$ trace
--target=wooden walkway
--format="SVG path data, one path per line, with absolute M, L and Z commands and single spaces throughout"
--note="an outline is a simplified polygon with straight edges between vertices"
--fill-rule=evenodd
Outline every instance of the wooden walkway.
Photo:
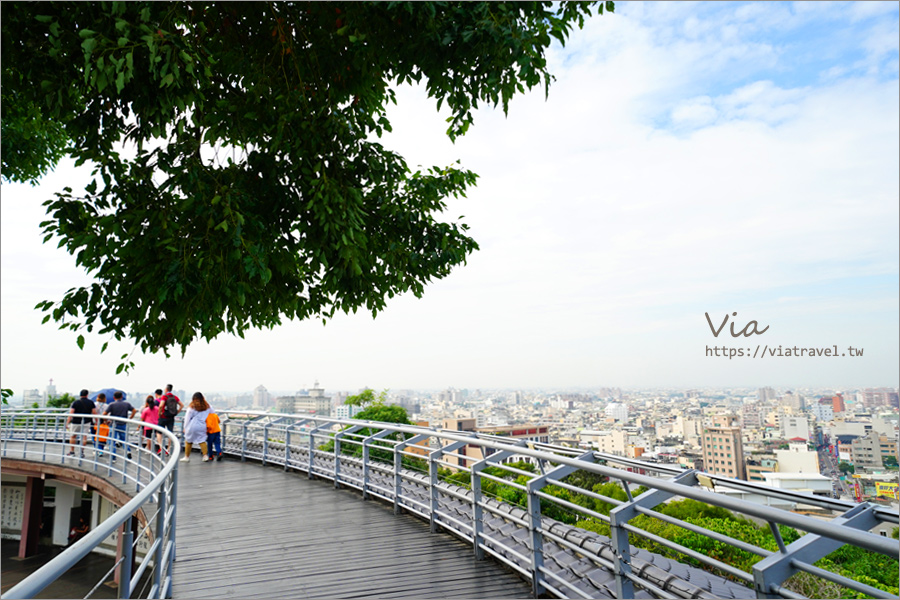
M 177 530 L 173 593 L 175 599 L 206 598 L 531 598 L 531 585 L 495 561 L 475 561 L 472 547 L 445 533 L 430 534 L 428 524 L 409 515 L 395 516 L 388 505 L 375 501 L 364 501 L 356 490 L 335 489 L 332 482 L 308 479 L 304 473 L 286 473 L 279 467 L 268 467 L 227 459 L 223 462 L 203 463 L 195 452 L 190 463 L 179 465 Z

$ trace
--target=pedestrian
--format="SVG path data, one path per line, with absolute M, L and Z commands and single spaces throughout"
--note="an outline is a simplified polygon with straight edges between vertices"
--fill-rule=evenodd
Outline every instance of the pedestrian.
M 159 413 L 156 400 L 153 395 L 147 395 L 145 402 L 145 406 L 141 412 L 141 420 L 150 425 L 158 425 Z M 146 444 L 148 451 L 153 452 L 153 441 L 154 431 L 148 425 L 143 428 L 144 437 L 146 440 Z
M 174 433 L 174 425 L 177 414 L 183 410 L 183 405 L 178 397 L 172 393 L 172 383 L 166 386 L 167 391 L 164 395 L 161 389 L 157 389 L 155 393 L 157 395 L 159 402 L 158 425 Z M 171 441 L 167 444 L 166 455 L 172 453 Z M 162 448 L 162 433 L 158 438 Z
M 138 411 L 131 404 L 124 399 L 124 394 L 120 391 L 116 391 L 113 396 L 114 401 L 107 406 L 105 414 L 111 416 L 132 419 Z M 127 423 L 120 421 L 112 421 L 111 430 L 112 436 L 112 450 L 113 456 L 112 461 L 116 462 L 117 449 L 120 443 L 125 447 L 127 459 L 131 460 L 132 456 L 126 440 Z
M 97 409 L 97 415 L 103 415 L 107 406 L 105 393 L 98 393 L 94 401 Z M 99 419 L 91 422 L 91 432 L 92 436 L 96 436 L 99 425 L 103 420 Z M 96 437 L 94 443 L 95 447 L 97 446 Z
M 221 446 L 221 427 L 219 418 L 216 412 L 210 406 L 210 413 L 206 420 L 207 428 L 207 433 L 208 455 L 209 461 L 212 461 L 215 455 L 218 461 L 222 461 L 223 457 Z
M 82 389 L 78 400 L 74 401 L 70 407 L 69 414 L 66 423 L 66 427 L 71 435 L 70 442 L 72 450 L 68 452 L 68 456 L 75 456 L 76 439 L 80 436 L 81 453 L 81 457 L 85 456 L 83 446 L 87 444 L 90 437 L 89 432 L 93 419 L 82 415 L 93 415 L 98 413 L 95 404 L 88 397 L 88 390 Z
M 84 517 L 79 517 L 79 523 L 71 529 L 68 538 L 68 542 L 67 546 L 70 546 L 82 538 L 90 531 L 90 527 L 85 521 Z
M 206 420 L 210 413 L 210 408 L 201 392 L 194 392 L 193 397 L 185 416 L 183 429 L 185 444 L 185 455 L 179 462 L 189 462 L 193 444 L 198 443 L 200 444 L 203 463 L 209 461 L 207 442 L 207 425 Z

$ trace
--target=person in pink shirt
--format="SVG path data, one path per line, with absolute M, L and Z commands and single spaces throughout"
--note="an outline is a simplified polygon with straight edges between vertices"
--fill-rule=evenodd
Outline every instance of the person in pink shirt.
M 157 403 L 153 395 L 147 395 L 145 406 L 141 412 L 141 420 L 151 425 L 158 425 L 158 412 Z M 152 452 L 153 450 L 153 437 L 154 431 L 149 427 L 144 426 L 144 436 L 146 439 L 147 449 Z M 157 448 L 161 447 L 161 434 L 157 434 Z

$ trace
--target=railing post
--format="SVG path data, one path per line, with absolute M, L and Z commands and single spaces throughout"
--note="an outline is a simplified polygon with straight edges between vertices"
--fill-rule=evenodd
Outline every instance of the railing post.
M 403 511 L 400 501 L 402 497 L 402 477 L 401 473 L 402 465 L 402 452 L 407 447 L 430 438 L 430 435 L 419 434 L 394 446 L 394 514 L 399 515 Z
M 269 429 L 271 424 L 266 424 L 263 428 L 264 433 L 263 438 L 262 463 L 261 461 L 262 466 L 266 466 L 267 459 L 268 443 L 268 435 Z
M 119 575 L 118 598 L 123 599 L 127 599 L 131 597 L 131 591 L 130 587 L 132 572 L 133 546 L 134 536 L 133 529 L 135 516 L 133 515 L 123 523 L 121 562 L 119 566 Z
M 773 586 L 779 586 L 799 570 L 792 563 L 796 561 L 812 564 L 842 546 L 841 542 L 810 533 L 754 564 L 752 568 L 757 598 L 778 598 L 782 597 L 773 590 Z M 868 531 L 879 524 L 873 506 L 867 503 L 857 505 L 842 515 L 833 519 L 830 523 L 864 531 Z M 777 531 L 777 526 L 770 521 L 770 525 Z
M 340 475 L 340 441 L 346 430 L 335 432 L 333 446 L 334 454 L 333 479 L 334 487 L 339 489 L 340 485 L 339 481 Z
M 476 560 L 483 560 L 485 556 L 484 549 L 482 548 L 483 540 L 483 515 L 481 481 L 480 472 L 488 461 L 485 459 L 472 466 L 471 473 L 471 486 L 473 502 L 473 540 L 474 552 Z
M 430 503 L 429 518 L 430 532 L 434 534 L 437 530 L 436 516 L 438 507 L 438 490 L 437 486 L 438 480 L 438 467 L 436 458 L 442 454 L 442 450 L 439 449 L 429 453 L 429 491 Z
M 247 442 L 247 430 L 248 422 L 243 420 L 242 424 L 242 435 L 241 458 L 241 462 L 246 462 Z
M 283 469 L 286 473 L 289 469 L 290 453 L 290 440 L 292 424 L 286 429 L 285 434 L 285 448 L 284 467 Z
M 164 598 L 162 587 L 163 581 L 162 577 L 163 567 L 163 560 L 165 549 L 165 536 L 166 532 L 165 523 L 165 518 L 167 510 L 167 496 L 164 481 L 159 490 L 157 500 L 157 516 L 155 526 L 155 535 L 159 543 L 154 555 L 154 567 L 153 586 L 157 591 L 158 597 Z
M 314 435 L 319 429 L 317 421 L 311 428 L 309 432 L 308 449 L 308 479 L 314 479 L 313 469 L 314 463 L 314 454 L 315 444 Z
M 436 516 L 438 512 L 439 504 L 438 481 L 438 468 L 437 459 L 447 452 L 452 452 L 468 445 L 469 442 L 461 442 L 457 441 L 449 444 L 429 453 L 430 499 L 430 528 L 432 533 L 437 532 L 437 527 Z M 461 465 L 462 468 L 466 468 Z
M 529 515 L 529 527 L 531 540 L 532 566 L 531 564 L 533 597 L 537 598 L 544 593 L 544 588 L 541 582 L 542 577 L 541 572 L 543 565 L 543 550 L 542 517 L 540 499 L 535 493 L 546 485 L 543 477 L 531 480 L 526 484 L 527 498 L 527 507 Z M 616 596 L 621 599 L 631 596 Z

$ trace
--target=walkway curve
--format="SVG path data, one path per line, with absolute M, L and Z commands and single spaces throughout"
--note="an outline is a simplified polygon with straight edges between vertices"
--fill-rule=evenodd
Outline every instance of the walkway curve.
M 493 560 L 476 561 L 472 547 L 445 533 L 430 534 L 427 524 L 410 515 L 395 516 L 390 507 L 377 501 L 361 501 L 358 491 L 335 489 L 332 482 L 308 479 L 306 475 L 229 459 L 205 464 L 195 452 L 190 463 L 182 463 L 179 470 L 179 513 L 173 599 L 204 598 L 531 598 L 531 585 Z

